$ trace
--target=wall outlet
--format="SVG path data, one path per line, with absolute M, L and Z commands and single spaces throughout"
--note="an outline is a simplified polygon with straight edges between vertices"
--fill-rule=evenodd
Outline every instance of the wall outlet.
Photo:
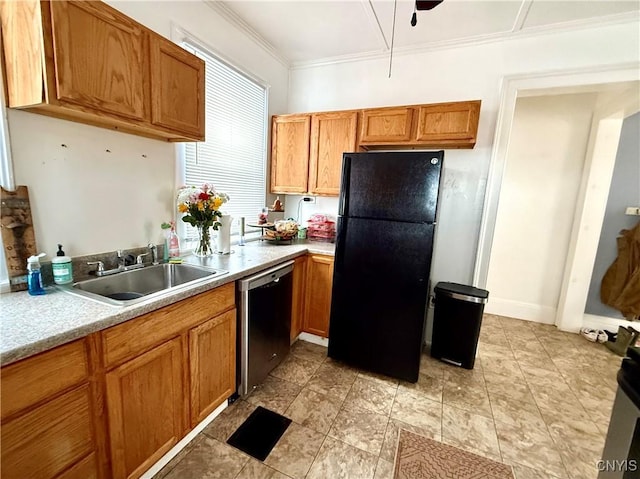
M 316 202 L 316 198 L 311 196 L 304 196 L 303 199 L 304 202 L 307 203 L 315 204 Z

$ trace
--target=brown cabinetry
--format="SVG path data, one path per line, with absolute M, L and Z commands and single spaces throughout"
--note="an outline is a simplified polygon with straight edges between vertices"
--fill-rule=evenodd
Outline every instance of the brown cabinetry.
M 138 477 L 176 444 L 186 431 L 187 413 L 185 398 L 183 348 L 179 336 L 119 366 L 106 374 L 106 399 L 109 422 L 109 428 L 113 477 L 116 479 Z
M 357 111 L 345 111 L 343 112 L 317 113 L 306 115 L 286 115 L 273 117 L 271 169 L 271 193 L 286 193 L 337 196 L 339 192 L 341 173 L 342 153 L 356 151 Z
M 481 101 L 472 101 L 410 106 L 400 108 L 394 107 L 362 110 L 360 120 L 360 138 L 359 145 L 361 149 L 392 148 L 470 148 L 475 146 Z
M 235 288 L 233 282 L 216 289 L 173 304 L 98 333 L 101 339 L 106 375 L 106 404 L 109 421 L 111 464 L 114 478 L 137 478 L 170 449 L 194 426 L 209 414 L 235 391 Z
M 308 260 L 306 255 L 296 258 L 293 271 L 293 286 L 292 301 L 291 324 L 291 333 L 290 338 L 292 342 L 299 334 L 302 330 L 305 311 L 304 307 L 305 303 L 305 295 L 307 272 L 307 264 Z
M 70 479 L 93 478 L 99 477 L 96 455 L 95 421 L 92 395 L 89 383 L 89 370 L 85 340 L 68 344 L 2 368 L 1 373 L 2 398 L 1 451 L 2 478 L 17 478 L 35 477 L 45 479 L 59 477 Z
M 102 2 L 24 0 L 17 2 L 1 2 L 0 9 L 8 101 L 10 107 L 135 134 L 174 141 L 196 141 L 204 139 L 204 62 Z
M 334 259 L 332 256 L 320 255 L 313 254 L 308 256 L 307 261 L 307 273 L 304 310 L 305 308 L 303 331 L 324 337 L 328 337 L 331 302 Z

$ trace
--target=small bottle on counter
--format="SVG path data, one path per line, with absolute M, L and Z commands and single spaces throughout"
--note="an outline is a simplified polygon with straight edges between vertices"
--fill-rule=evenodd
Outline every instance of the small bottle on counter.
M 175 226 L 176 225 L 172 224 L 168 244 L 169 242 L 169 258 L 175 258 L 180 257 L 180 248 L 179 239 L 177 234 L 175 230 Z
M 28 293 L 31 295 L 41 295 L 46 294 L 43 285 L 41 271 L 41 266 L 39 261 L 41 257 L 45 256 L 45 253 L 41 253 L 36 256 L 30 256 L 27 261 L 28 277 L 27 275 Z
M 62 249 L 62 245 L 58 243 L 58 251 L 55 258 L 52 259 L 52 267 L 54 282 L 57 284 L 67 284 L 73 282 L 72 262 L 71 258 L 67 256 Z

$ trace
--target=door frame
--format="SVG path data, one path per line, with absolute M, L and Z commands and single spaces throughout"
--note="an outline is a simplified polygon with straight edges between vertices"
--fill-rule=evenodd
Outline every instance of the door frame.
M 619 112 L 613 112 L 609 118 L 603 116 L 602 121 L 593 122 L 581 186 L 576 203 L 576 208 L 562 288 L 556 315 L 556 324 L 561 330 L 578 331 L 582 325 L 591 272 L 595 258 L 617 148 L 610 154 L 611 135 L 619 134 L 623 118 Z M 473 284 L 482 288 L 486 287 L 501 189 L 506 165 L 517 98 L 525 93 L 534 90 L 540 95 L 562 88 L 564 93 L 578 92 L 589 86 L 636 81 L 640 78 L 640 63 L 626 63 L 617 65 L 584 69 L 554 71 L 542 73 L 506 76 L 502 80 L 501 97 L 489 170 L 473 278 Z M 589 196 L 590 181 L 596 177 L 596 169 L 599 174 L 610 170 L 606 184 L 599 186 L 605 189 L 603 205 L 601 191 L 598 199 Z M 598 211 L 586 210 L 586 206 L 591 207 L 599 203 Z M 596 158 L 599 168 L 593 168 L 591 163 Z M 576 281 L 574 274 L 581 274 L 580 281 Z M 584 281 L 584 273 L 588 269 L 588 277 Z M 629 106 L 621 109 L 633 109 Z

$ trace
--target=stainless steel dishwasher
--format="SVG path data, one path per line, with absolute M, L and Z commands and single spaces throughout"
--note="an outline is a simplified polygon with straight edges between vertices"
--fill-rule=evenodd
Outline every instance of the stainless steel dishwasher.
M 237 282 L 240 299 L 239 344 L 240 358 L 239 356 L 240 370 L 238 392 L 240 396 L 245 396 L 266 378 L 270 371 L 280 364 L 289 352 L 292 292 L 292 274 L 294 261 L 289 261 Z

